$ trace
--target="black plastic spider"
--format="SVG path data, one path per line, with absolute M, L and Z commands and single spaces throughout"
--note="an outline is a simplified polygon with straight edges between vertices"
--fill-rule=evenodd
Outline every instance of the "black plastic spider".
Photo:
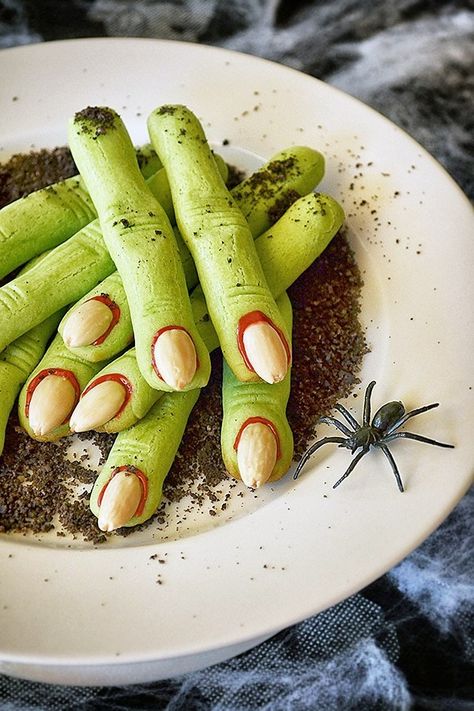
M 439 442 L 420 435 L 404 431 L 400 432 L 395 431 L 400 427 L 410 418 L 439 406 L 438 402 L 406 412 L 403 404 L 398 401 L 392 401 L 379 408 L 370 424 L 371 408 L 371 393 L 376 383 L 372 380 L 366 389 L 364 401 L 363 423 L 362 427 L 346 408 L 339 403 L 335 406 L 352 428 L 352 430 L 342 422 L 333 417 L 321 417 L 319 422 L 333 425 L 347 436 L 345 437 L 336 436 L 326 437 L 310 446 L 301 459 L 295 471 L 293 479 L 297 479 L 303 467 L 315 451 L 325 444 L 330 443 L 336 443 L 341 447 L 350 449 L 352 454 L 360 447 L 362 448 L 351 463 L 343 475 L 333 486 L 334 489 L 345 479 L 349 476 L 363 456 L 368 453 L 371 446 L 378 447 L 385 455 L 389 462 L 397 482 L 400 492 L 404 491 L 401 477 L 394 459 L 387 446 L 388 443 L 400 438 L 410 439 L 446 448 L 454 448 L 454 445 Z

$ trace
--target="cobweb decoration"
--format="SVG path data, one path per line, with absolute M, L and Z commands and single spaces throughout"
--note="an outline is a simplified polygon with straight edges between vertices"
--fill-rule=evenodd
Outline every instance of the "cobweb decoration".
M 474 662 L 474 528 L 473 523 L 474 487 L 462 500 L 441 527 L 436 531 L 417 549 L 406 559 L 389 573 L 389 578 L 398 588 L 440 632 L 441 636 L 452 635 L 463 643 L 466 657 Z

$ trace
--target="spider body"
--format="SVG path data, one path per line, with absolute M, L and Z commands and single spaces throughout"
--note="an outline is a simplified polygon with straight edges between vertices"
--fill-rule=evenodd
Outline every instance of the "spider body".
M 391 401 L 380 408 L 375 414 L 371 423 L 371 427 L 383 433 L 393 425 L 395 425 L 406 412 L 404 405 L 399 401 Z
M 343 475 L 332 487 L 335 488 L 348 477 L 362 457 L 369 452 L 371 447 L 377 447 L 383 452 L 389 463 L 396 480 L 400 492 L 404 491 L 403 485 L 399 471 L 394 459 L 387 445 L 396 439 L 402 438 L 414 440 L 446 448 L 453 448 L 453 445 L 440 442 L 414 433 L 398 430 L 408 419 L 439 406 L 438 402 L 407 412 L 403 404 L 399 401 L 392 401 L 379 408 L 371 420 L 371 394 L 376 382 L 372 381 L 365 391 L 363 420 L 361 425 L 345 407 L 339 404 L 335 406 L 345 419 L 345 423 L 333 417 L 323 417 L 318 421 L 335 426 L 345 437 L 338 436 L 326 437 L 312 445 L 302 457 L 294 473 L 294 479 L 298 478 L 303 467 L 315 451 L 325 444 L 336 443 L 340 447 L 350 449 L 353 455 L 358 449 L 362 450 L 354 458 Z

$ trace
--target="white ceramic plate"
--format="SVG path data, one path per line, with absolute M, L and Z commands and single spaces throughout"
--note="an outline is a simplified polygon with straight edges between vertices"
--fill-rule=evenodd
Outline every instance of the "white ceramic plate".
M 407 487 L 401 496 L 383 455 L 370 454 L 340 489 L 330 488 L 349 463 L 349 451 L 325 447 L 297 483 L 289 476 L 256 502 L 248 496 L 232 521 L 214 520 L 201 512 L 192 526 L 166 541 L 149 531 L 96 549 L 84 544 L 69 548 L 53 537 L 34 540 L 0 536 L 0 671 L 39 680 L 69 683 L 127 683 L 171 676 L 216 662 L 250 647 L 279 630 L 336 603 L 377 578 L 414 549 L 448 514 L 472 482 L 473 362 L 474 245 L 472 209 L 460 190 L 432 158 L 393 124 L 354 99 L 310 77 L 266 61 L 206 46 L 137 39 L 101 39 L 50 43 L 0 52 L 1 97 L 0 140 L 3 158 L 12 152 L 65 143 L 67 117 L 86 105 L 107 104 L 119 110 L 137 143 L 146 141 L 145 118 L 154 107 L 165 102 L 184 102 L 202 118 L 210 140 L 220 145 L 227 138 L 237 160 L 249 166 L 255 154 L 267 158 L 282 147 L 304 143 L 321 149 L 327 155 L 327 173 L 322 187 L 345 205 L 349 235 L 365 280 L 362 316 L 371 348 L 362 372 L 363 386 L 375 378 L 374 407 L 390 399 L 402 399 L 409 408 L 439 400 L 442 406 L 412 422 L 414 431 L 457 444 L 455 450 L 444 450 L 412 442 L 399 442 L 392 447 Z M 149 555 L 166 554 L 167 564 L 160 566 Z M 159 572 L 164 584 L 155 583 Z

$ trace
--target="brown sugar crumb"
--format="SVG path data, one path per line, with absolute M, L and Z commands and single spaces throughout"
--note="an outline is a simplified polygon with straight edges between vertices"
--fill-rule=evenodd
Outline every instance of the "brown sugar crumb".
M 226 186 L 230 191 L 239 184 L 243 180 L 245 176 L 245 172 L 232 165 L 227 164 L 228 172 L 228 177 L 226 182 Z
M 75 175 L 77 171 L 71 153 L 67 147 L 58 147 L 51 150 L 45 149 L 24 154 L 15 154 L 5 163 L 0 166 L 0 208 L 34 191 L 52 184 L 58 181 Z
M 71 153 L 68 147 L 63 146 L 52 149 L 44 149 L 32 151 L 27 154 L 15 154 L 6 162 L 0 165 L 0 208 L 32 192 L 78 174 L 77 169 Z M 152 160 L 152 153 L 136 148 L 138 164 L 141 170 Z
M 6 433 L 4 452 L 0 460 L 0 533 L 13 532 L 23 532 L 42 533 L 56 529 L 59 523 L 67 533 L 74 535 L 79 534 L 87 540 L 96 543 L 105 542 L 105 536 L 98 528 L 96 519 L 89 509 L 88 497 L 81 495 L 74 497 L 72 492 L 81 484 L 91 488 L 96 476 L 94 472 L 83 467 L 82 463 L 75 461 L 68 461 L 65 457 L 70 441 L 68 437 L 55 444 L 38 442 L 30 438 L 19 426 L 16 415 L 12 415 Z M 111 435 L 96 435 L 95 443 L 106 452 L 111 448 Z M 57 535 L 64 535 L 60 528 Z
M 288 290 L 293 307 L 293 345 L 292 388 L 287 412 L 289 422 L 294 434 L 295 452 L 298 457 L 303 453 L 313 435 L 318 417 L 330 412 L 339 400 L 347 397 L 359 381 L 357 376 L 364 356 L 368 350 L 358 318 L 360 310 L 359 302 L 362 280 L 353 254 L 343 234 L 339 232 L 324 252 L 313 264 Z
M 173 115 L 177 112 L 177 107 L 172 105 L 163 105 L 156 111 L 157 115 Z
M 150 162 L 155 159 L 156 154 L 152 151 L 145 150 L 140 147 L 135 147 L 138 166 L 142 172 Z
M 171 501 L 177 501 L 190 494 L 193 505 L 200 505 L 214 497 L 214 488 L 228 476 L 223 465 L 220 453 L 220 427 L 222 420 L 221 384 L 222 380 L 222 356 L 220 351 L 216 351 L 211 354 L 211 376 L 209 384 L 202 392 L 198 402 L 190 416 L 184 437 L 173 465 L 165 481 L 163 491 L 166 498 Z M 192 481 L 197 481 L 196 491 L 189 492 Z
M 83 133 L 93 133 L 93 138 L 95 139 L 115 128 L 115 122 L 118 114 L 106 107 L 95 107 L 89 106 L 75 114 L 74 118 L 74 122 L 80 125 Z
M 279 220 L 292 204 L 294 204 L 301 196 L 296 190 L 290 189 L 285 192 L 280 198 L 276 200 L 272 206 L 268 211 L 268 215 L 272 224 L 273 224 Z
M 249 177 L 246 181 L 246 193 L 249 192 L 254 195 L 255 201 L 264 197 L 271 199 L 275 194 L 274 186 L 275 180 L 279 180 L 295 176 L 295 167 L 297 163 L 294 157 L 291 156 L 285 159 L 275 160 L 268 163 L 265 169 L 261 169 Z M 237 195 L 240 195 L 239 191 L 235 191 Z

